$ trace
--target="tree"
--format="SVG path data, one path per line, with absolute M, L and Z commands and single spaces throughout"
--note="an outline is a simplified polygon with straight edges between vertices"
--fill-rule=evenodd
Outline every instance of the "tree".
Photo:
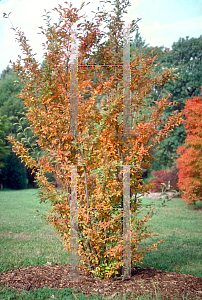
M 9 148 L 11 147 L 6 146 L 6 139 L 5 141 L 6 136 L 9 132 L 8 131 L 8 123 L 6 117 L 7 116 L 1 116 L 0 114 L 0 184 L 2 184 L 2 169 L 4 166 L 5 159 L 9 152 Z
M 131 52 L 135 52 L 141 54 L 145 53 L 147 48 L 148 48 L 149 44 L 146 44 L 146 40 L 144 39 L 143 38 L 140 33 L 138 29 L 137 29 L 134 39 L 131 43 Z
M 178 154 L 180 154 L 179 158 L 177 159 L 179 171 L 178 176 L 179 179 L 178 182 L 179 189 L 182 190 L 182 197 L 186 204 L 190 205 L 194 204 L 198 201 L 202 201 L 202 101 L 201 97 L 194 97 L 191 99 L 187 99 L 184 110 L 185 118 L 186 137 L 184 145 L 178 148 Z
M 19 96 L 20 93 L 22 88 L 22 84 L 20 79 L 12 69 L 7 67 L 7 69 L 3 70 L 1 75 L 0 82 L 0 114 L 6 116 L 9 122 L 8 123 L 8 130 L 13 133 L 16 137 L 17 135 L 18 127 L 16 123 L 18 119 L 22 118 L 23 117 L 25 112 L 26 112 L 23 104 L 23 99 L 20 99 Z M 23 127 L 24 130 L 28 125 L 28 124 L 27 120 L 24 120 Z
M 6 158 L 5 163 L 5 167 L 2 172 L 3 181 L 3 185 L 7 188 L 16 189 L 24 189 L 27 187 L 27 183 L 26 168 L 23 162 L 22 164 L 21 161 L 19 157 L 17 157 L 15 153 L 11 152 Z
M 0 134 L 1 138 L 0 143 L 0 183 L 2 188 L 7 180 L 6 175 L 6 170 L 7 162 L 11 157 L 11 148 L 6 139 L 5 140 L 6 136 L 12 132 L 16 135 L 17 127 L 14 125 L 15 119 L 23 110 L 23 102 L 18 99 L 16 95 L 20 93 L 21 88 L 19 78 L 16 78 L 16 76 L 13 72 L 11 68 L 7 67 L 6 69 L 2 71 L 0 78 Z M 23 168 L 19 168 L 19 171 L 23 169 L 23 173 L 24 172 Z M 11 187 L 7 185 L 7 187 Z
M 29 124 L 26 118 L 23 117 L 26 111 L 24 107 L 22 99 L 18 97 L 20 93 L 22 88 L 22 84 L 20 78 L 16 76 L 15 72 L 11 68 L 7 67 L 4 71 L 3 69 L 0 79 L 0 115 L 4 116 L 4 124 L 6 121 L 6 129 L 3 133 L 4 138 L 10 133 L 19 140 L 22 138 L 26 138 L 26 140 L 30 139 L 33 143 L 33 135 L 31 130 L 29 130 Z M 11 152 L 10 145 L 8 145 L 8 141 L 4 140 L 1 144 L 1 152 L 6 154 L 3 159 L 0 156 L 0 160 L 2 168 L 2 173 L 4 173 L 4 181 L 7 182 L 7 187 L 11 188 L 8 183 L 10 178 L 5 178 L 7 172 L 5 169 L 6 167 L 3 161 L 5 162 L 6 156 L 10 155 L 12 158 Z M 27 169 L 27 176 L 29 183 L 29 187 L 35 187 L 34 178 L 34 174 L 31 174 L 31 170 Z M 24 166 L 18 169 L 23 172 L 22 177 L 24 176 Z M 2 184 L 2 175 L 0 181 Z
M 177 76 L 175 81 L 165 83 L 165 85 L 161 87 L 158 87 L 156 97 L 158 97 L 162 92 L 167 93 L 171 93 L 170 101 L 176 101 L 175 105 L 175 109 L 183 110 L 185 105 L 185 100 L 189 97 L 199 96 L 200 92 L 202 74 L 201 70 L 202 66 L 201 54 L 202 56 L 202 35 L 198 38 L 192 38 L 186 37 L 186 39 L 182 38 L 172 44 L 171 50 L 167 50 L 159 56 L 158 61 L 159 64 L 158 67 L 159 70 L 167 68 L 174 68 Z M 172 105 L 169 109 L 173 109 Z
M 20 79 L 16 77 L 16 75 L 13 71 L 12 69 L 8 68 L 5 70 L 3 70 L 0 79 L 0 110 L 2 114 L 5 114 L 9 116 L 17 116 L 17 113 L 23 111 L 23 102 L 17 98 L 17 96 L 20 92 L 22 87 L 20 81 Z
M 156 86 L 153 95 L 156 100 L 163 92 L 165 95 L 171 94 L 169 101 L 173 104 L 165 110 L 164 114 L 165 118 L 171 114 L 176 109 L 180 111 L 184 109 L 186 99 L 192 97 L 199 96 L 202 79 L 202 35 L 198 38 L 193 38 L 185 37 L 187 39 L 181 38 L 176 42 L 173 43 L 171 50 L 166 49 L 158 56 L 157 61 L 160 65 L 156 66 L 157 72 L 161 72 L 162 69 L 171 68 L 175 70 L 176 77 L 174 81 L 168 81 L 162 86 Z M 178 155 L 176 153 L 179 146 L 183 145 L 186 137 L 184 124 L 179 125 L 181 126 L 175 128 L 169 135 L 169 138 L 163 141 L 160 145 L 156 153 L 155 158 L 159 160 L 152 163 L 152 170 L 159 170 L 163 168 L 171 168 L 175 166 Z
M 71 3 L 67 8 L 59 7 L 55 9 L 59 14 L 59 22 L 51 25 L 49 13 L 47 13 L 47 29 L 40 27 L 48 42 L 43 44 L 45 53 L 45 62 L 42 69 L 34 58 L 31 48 L 22 31 L 15 29 L 18 39 L 26 58 L 20 58 L 13 66 L 24 85 L 21 95 L 27 110 L 27 118 L 33 131 L 37 144 L 43 151 L 42 156 L 33 158 L 23 143 L 11 136 L 7 139 L 13 144 L 13 149 L 30 168 L 36 169 L 37 184 L 41 187 L 40 196 L 42 202 L 51 201 L 52 207 L 46 218 L 56 229 L 63 239 L 66 249 L 70 249 L 70 217 L 71 165 L 77 165 L 78 180 L 77 191 L 79 212 L 78 213 L 79 250 L 78 254 L 80 258 L 84 269 L 102 278 L 115 276 L 121 270 L 122 244 L 122 214 L 113 208 L 123 208 L 123 172 L 119 165 L 134 165 L 131 169 L 131 191 L 133 195 L 131 202 L 131 248 L 133 262 L 142 261 L 143 253 L 157 247 L 158 243 L 142 249 L 139 245 L 144 238 L 151 237 L 151 233 L 147 228 L 146 224 L 154 211 L 151 207 L 144 218 L 137 218 L 141 208 L 141 199 L 137 197 L 138 193 L 146 192 L 150 188 L 142 181 L 142 168 L 149 168 L 153 153 L 153 147 L 166 137 L 168 132 L 181 122 L 181 114 L 175 113 L 166 120 L 162 119 L 163 110 L 169 106 L 168 99 L 163 97 L 154 103 L 149 96 L 154 85 L 161 85 L 172 78 L 171 70 L 166 70 L 159 76 L 155 76 L 153 68 L 155 58 L 145 59 L 137 53 L 131 61 L 131 103 L 132 125 L 131 135 L 125 138 L 122 133 L 122 89 L 123 63 L 122 59 L 124 44 L 124 24 L 122 17 L 129 5 L 128 1 L 114 0 L 113 12 L 98 11 L 91 23 L 85 20 L 80 24 L 79 9 L 73 8 Z M 71 131 L 70 112 L 70 98 L 71 94 L 70 75 L 70 38 L 71 26 L 78 20 L 78 38 L 80 43 L 78 57 L 78 121 L 78 136 Z M 57 190 L 47 177 L 46 172 L 53 173 L 62 183 L 61 189 Z M 100 109 L 96 103 L 99 96 L 104 96 Z M 96 61 L 105 66 L 104 68 L 93 68 Z M 108 32 L 100 30 L 103 21 Z M 134 32 L 137 25 L 133 22 L 130 32 Z M 86 60 L 91 67 L 84 66 Z M 111 68 L 116 65 L 120 67 Z M 87 92 L 89 96 L 85 97 Z
M 157 58 L 157 60 L 159 60 L 158 58 L 165 53 L 165 52 L 170 49 L 163 47 L 165 46 L 158 46 L 152 47 L 154 46 L 149 46 L 149 44 L 146 44 L 146 40 L 142 37 L 138 29 L 137 30 L 134 38 L 131 42 L 131 52 L 137 53 L 145 56 L 145 57 L 149 56 L 152 57 L 156 56 Z

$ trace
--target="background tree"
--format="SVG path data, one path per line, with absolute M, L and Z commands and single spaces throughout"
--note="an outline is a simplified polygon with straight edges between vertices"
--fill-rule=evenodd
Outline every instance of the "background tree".
M 166 119 L 174 110 L 182 111 L 184 108 L 186 99 L 194 96 L 198 96 L 200 92 L 200 88 L 202 80 L 202 35 L 198 38 L 192 38 L 186 37 L 186 39 L 180 38 L 178 42 L 174 42 L 171 50 L 165 50 L 165 52 L 159 55 L 157 61 L 160 64 L 157 66 L 157 70 L 161 71 L 162 69 L 171 68 L 175 69 L 176 77 L 175 81 L 168 81 L 162 86 L 156 86 L 153 95 L 156 100 L 163 93 L 167 95 L 171 93 L 169 100 L 172 105 L 166 109 L 164 115 Z M 163 141 L 157 151 L 155 157 L 155 158 L 159 159 L 152 164 L 152 170 L 159 170 L 163 168 L 171 168 L 175 166 L 177 157 L 177 150 L 179 146 L 183 145 L 186 137 L 185 129 L 183 123 L 180 126 L 175 128 L 169 135 L 169 138 Z
M 1 152 L 5 154 L 3 158 L 0 158 L 2 163 L 1 178 L 1 182 L 3 185 L 3 180 L 7 188 L 11 188 L 15 185 L 14 182 L 14 178 L 13 176 L 12 186 L 8 186 L 11 181 L 4 176 L 9 176 L 10 173 L 6 171 L 6 167 L 9 164 L 5 164 L 6 156 L 8 156 L 7 162 L 10 156 L 19 166 L 20 160 L 14 158 L 11 154 L 11 148 L 9 142 L 4 138 L 10 133 L 19 140 L 26 137 L 33 140 L 33 135 L 31 130 L 29 130 L 28 126 L 29 124 L 26 118 L 23 118 L 26 110 L 24 108 L 23 99 L 19 99 L 19 95 L 23 86 L 19 77 L 18 78 L 11 68 L 7 67 L 6 69 L 2 71 L 0 78 L 0 116 L 5 116 L 1 118 L 1 125 L 3 127 L 1 135 L 3 139 L 1 143 Z M 34 182 L 34 174 L 31 174 L 31 171 L 28 167 L 27 171 L 28 185 L 30 187 L 36 187 L 36 184 Z M 24 164 L 19 168 L 19 172 L 22 171 L 22 179 L 24 175 Z
M 131 50 L 132 54 L 134 52 L 145 56 L 145 57 L 149 56 L 151 57 L 158 56 L 158 57 L 162 55 L 166 51 L 170 49 L 163 46 L 150 46 L 143 37 L 142 38 L 140 31 L 139 33 L 139 29 L 137 29 L 134 39 L 131 42 Z
M 23 101 L 18 98 L 17 95 L 19 95 L 22 88 L 22 86 L 20 82 L 20 79 L 16 77 L 16 75 L 13 71 L 12 69 L 7 67 L 7 69 L 2 71 L 1 77 L 0 80 L 0 113 L 1 115 L 5 115 L 9 118 L 10 117 L 12 117 L 12 121 L 10 125 L 10 131 L 14 133 L 16 128 L 14 126 L 15 121 L 15 117 L 21 117 L 23 116 L 19 114 L 24 112 Z
M 26 168 L 24 164 L 25 163 L 22 163 L 19 157 L 17 157 L 15 153 L 11 152 L 6 158 L 5 162 L 5 166 L 3 170 L 2 171 L 2 179 L 4 187 L 14 189 L 25 189 L 27 186 L 28 181 L 27 178 Z
M 178 178 L 179 176 L 178 184 L 179 188 L 183 191 L 182 196 L 183 200 L 189 205 L 194 204 L 198 201 L 202 201 L 202 101 L 201 97 L 194 97 L 191 99 L 187 99 L 184 110 L 185 118 L 185 126 L 187 135 L 185 140 L 185 144 L 178 149 L 179 158 L 177 159 L 179 171 Z
M 134 50 L 137 49 L 147 48 L 149 45 L 150 44 L 146 44 L 146 40 L 144 39 L 143 38 L 140 33 L 139 30 L 140 29 L 137 29 L 135 35 L 134 39 L 131 46 L 132 49 L 130 50 L 133 50 L 133 44 L 134 46 Z
M 1 116 L 0 114 L 0 184 L 2 189 L 3 187 L 3 179 L 2 170 L 5 166 L 5 160 L 8 154 L 9 154 L 9 150 L 10 146 L 8 146 L 7 147 L 5 137 L 6 139 L 7 134 L 9 134 L 8 128 L 8 124 L 6 116 Z
M 165 110 L 164 115 L 165 118 L 175 110 L 183 111 L 186 99 L 193 96 L 199 95 L 202 78 L 202 64 L 201 60 L 202 50 L 202 35 L 198 38 L 193 38 L 185 37 L 187 39 L 181 38 L 176 42 L 173 43 L 171 50 L 164 47 L 153 47 L 146 45 L 142 37 L 138 37 L 141 43 L 137 44 L 137 51 L 141 51 L 146 56 L 151 56 L 158 55 L 155 65 L 157 73 L 167 68 L 174 68 L 176 76 L 175 80 L 166 82 L 165 85 L 159 86 L 155 86 L 151 96 L 156 100 L 163 94 L 167 95 L 171 93 L 169 100 L 172 104 L 170 107 Z M 186 137 L 185 129 L 183 123 L 171 132 L 166 140 L 162 141 L 158 148 L 154 157 L 157 159 L 152 163 L 152 167 L 150 172 L 163 169 L 170 169 L 175 168 L 176 160 L 178 156 L 176 152 L 179 146 L 183 145 Z M 131 45 L 135 50 L 135 40 Z

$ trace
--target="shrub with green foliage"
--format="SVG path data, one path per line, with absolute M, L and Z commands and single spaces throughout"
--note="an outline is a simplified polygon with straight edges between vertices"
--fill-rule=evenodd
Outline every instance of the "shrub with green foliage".
M 3 170 L 2 169 L 3 177 L 3 183 L 6 188 L 17 189 L 23 189 L 27 187 L 27 181 L 26 168 L 23 162 L 22 164 L 20 158 L 18 158 L 14 152 L 11 152 L 7 157 L 5 162 L 5 166 Z

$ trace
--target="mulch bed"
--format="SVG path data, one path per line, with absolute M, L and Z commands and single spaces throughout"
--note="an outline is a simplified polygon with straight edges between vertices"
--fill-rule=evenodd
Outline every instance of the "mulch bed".
M 40 288 L 42 289 L 46 287 L 60 289 L 69 288 L 77 290 L 88 296 L 97 295 L 105 296 L 105 299 L 113 299 L 117 294 L 122 297 L 126 292 L 127 288 L 138 295 L 144 295 L 143 284 L 147 294 L 156 296 L 155 289 L 161 294 L 162 299 L 183 299 L 183 297 L 187 297 L 189 299 L 202 299 L 202 278 L 191 275 L 184 274 L 164 271 L 153 268 L 143 267 L 138 267 L 132 268 L 132 277 L 128 280 L 105 280 L 97 278 L 93 278 L 92 275 L 88 274 L 83 270 L 79 270 L 80 279 L 74 280 L 70 277 L 69 266 L 65 264 L 63 265 L 53 265 L 33 266 L 25 268 L 20 268 L 0 274 L 0 282 L 9 287 L 14 287 L 17 291 L 28 290 L 34 290 Z

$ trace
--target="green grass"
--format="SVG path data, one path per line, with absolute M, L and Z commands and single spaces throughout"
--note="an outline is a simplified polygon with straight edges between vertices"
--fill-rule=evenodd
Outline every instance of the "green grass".
M 63 245 L 59 237 L 55 233 L 55 229 L 48 224 L 45 224 L 37 214 L 37 210 L 41 213 L 46 213 L 46 207 L 44 203 L 39 203 L 36 189 L 18 190 L 6 190 L 0 191 L 0 203 L 1 207 L 0 214 L 0 272 L 5 272 L 13 269 L 46 264 L 48 262 L 55 264 L 69 263 L 69 255 L 67 251 L 63 251 Z M 160 235 L 151 239 L 145 240 L 144 245 L 154 243 L 161 239 L 167 241 L 159 245 L 157 250 L 144 254 L 144 263 L 137 266 L 144 266 L 153 267 L 158 269 L 189 274 L 202 277 L 202 256 L 201 249 L 202 241 L 201 230 L 202 206 L 201 202 L 194 206 L 188 206 L 181 200 L 172 200 L 154 216 L 148 223 L 153 231 Z M 52 299 L 54 294 L 55 299 L 75 299 L 74 291 L 68 289 L 56 291 L 52 289 L 41 290 L 19 293 L 13 290 L 0 288 L 0 299 Z M 94 297 L 87 297 L 82 294 L 78 294 L 76 299 L 104 299 L 98 296 Z M 149 199 L 143 198 L 143 205 L 149 204 Z M 148 294 L 143 299 L 151 299 Z M 46 204 L 48 208 L 51 206 Z M 158 297 L 155 299 L 162 299 Z
M 147 252 L 144 256 L 144 263 L 138 266 L 146 266 L 153 267 L 158 269 L 194 275 L 202 278 L 202 253 L 201 249 L 202 243 L 201 227 L 202 213 L 202 203 L 199 203 L 195 206 L 188 206 L 181 200 L 171 200 L 166 207 L 161 208 L 157 214 L 153 216 L 152 220 L 148 221 L 148 224 L 154 232 L 160 235 L 142 243 L 145 245 L 157 242 L 159 240 L 167 241 L 158 245 L 158 251 Z M 143 205 L 149 204 L 150 199 L 145 199 L 144 197 Z
M 0 216 L 1 220 L 0 229 L 0 239 L 1 249 L 0 272 L 4 272 L 19 267 L 23 267 L 41 265 L 47 263 L 47 261 L 53 263 L 69 263 L 69 256 L 67 252 L 63 251 L 63 244 L 55 234 L 54 228 L 48 224 L 45 224 L 37 214 L 36 209 L 41 213 L 46 213 L 46 207 L 44 203 L 40 204 L 37 197 L 37 189 L 26 189 L 28 190 L 10 191 L 0 191 L 0 197 L 1 209 Z M 46 204 L 48 208 L 51 206 Z

